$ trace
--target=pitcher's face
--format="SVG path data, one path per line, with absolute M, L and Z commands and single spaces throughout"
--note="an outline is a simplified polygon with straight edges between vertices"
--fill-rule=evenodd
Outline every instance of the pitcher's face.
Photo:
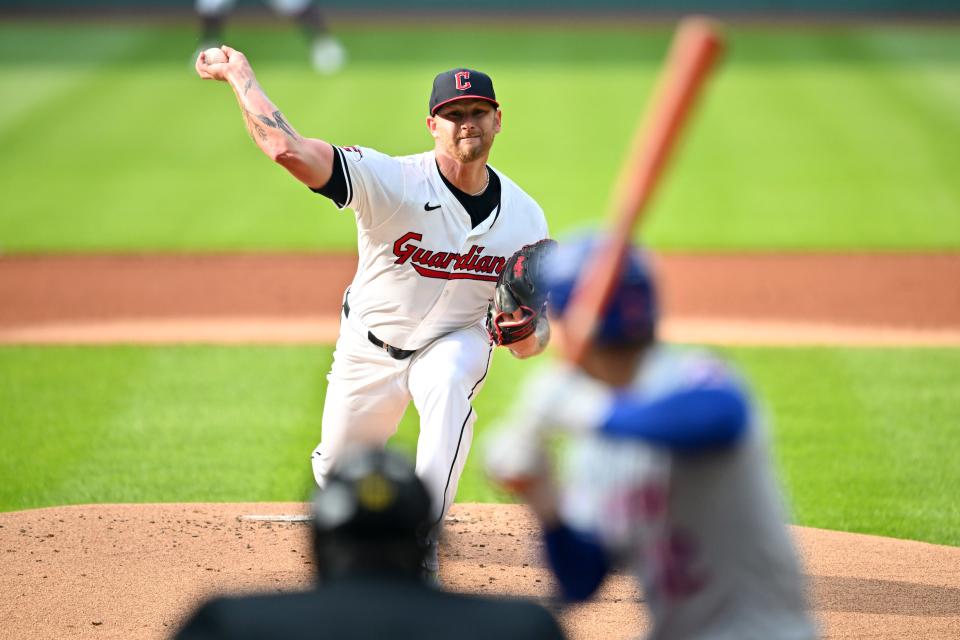
M 441 107 L 435 115 L 427 118 L 427 123 L 438 149 L 463 163 L 467 163 L 486 158 L 489 154 L 495 136 L 501 129 L 501 111 L 485 100 L 473 99 L 456 100 Z

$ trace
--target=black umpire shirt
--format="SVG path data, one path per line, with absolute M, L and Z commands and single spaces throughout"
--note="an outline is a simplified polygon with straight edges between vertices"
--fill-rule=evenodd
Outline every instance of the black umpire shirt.
M 215 599 L 202 606 L 177 634 L 176 640 L 249 639 L 381 640 L 392 639 L 428 640 L 450 637 L 458 640 L 505 639 L 558 640 L 564 637 L 556 621 L 548 611 L 535 603 L 517 600 L 503 600 L 446 592 L 432 588 L 413 578 L 353 576 L 331 581 L 314 590 L 305 592 Z

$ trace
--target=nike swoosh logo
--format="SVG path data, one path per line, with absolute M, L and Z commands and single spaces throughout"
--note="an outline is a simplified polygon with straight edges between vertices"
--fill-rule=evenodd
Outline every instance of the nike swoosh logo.
M 430 206 L 430 202 L 426 203 L 425 202 L 424 209 L 426 211 L 432 211 L 440 208 L 441 206 L 442 205 Z

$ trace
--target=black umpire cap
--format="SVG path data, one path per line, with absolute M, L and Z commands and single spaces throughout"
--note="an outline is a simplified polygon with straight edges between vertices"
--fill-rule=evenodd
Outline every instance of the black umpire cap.
M 475 70 L 464 68 L 456 68 L 439 74 L 435 77 L 429 103 L 429 112 L 432 117 L 441 106 L 454 101 L 464 99 L 481 99 L 492 103 L 495 108 L 499 107 L 495 94 L 491 78 L 486 74 Z
M 361 448 L 346 453 L 335 467 L 324 488 L 317 491 L 312 503 L 312 522 L 318 536 L 340 536 L 357 541 L 412 539 L 420 537 L 430 524 L 431 501 L 428 492 L 409 461 L 400 454 L 378 448 Z

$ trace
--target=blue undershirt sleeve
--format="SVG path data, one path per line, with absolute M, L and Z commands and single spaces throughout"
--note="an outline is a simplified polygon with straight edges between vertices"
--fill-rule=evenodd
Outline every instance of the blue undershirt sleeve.
M 614 400 L 611 412 L 600 428 L 600 432 L 608 436 L 639 439 L 680 452 L 691 453 L 730 446 L 743 436 L 747 426 L 749 412 L 747 402 L 742 391 L 732 386 L 690 389 L 652 401 L 644 401 L 629 393 L 621 393 Z
M 559 583 L 564 598 L 571 601 L 582 601 L 590 597 L 602 583 L 609 569 L 610 563 L 605 551 L 598 541 L 586 534 L 577 532 L 562 523 L 557 527 L 544 532 L 544 538 L 549 563 Z

